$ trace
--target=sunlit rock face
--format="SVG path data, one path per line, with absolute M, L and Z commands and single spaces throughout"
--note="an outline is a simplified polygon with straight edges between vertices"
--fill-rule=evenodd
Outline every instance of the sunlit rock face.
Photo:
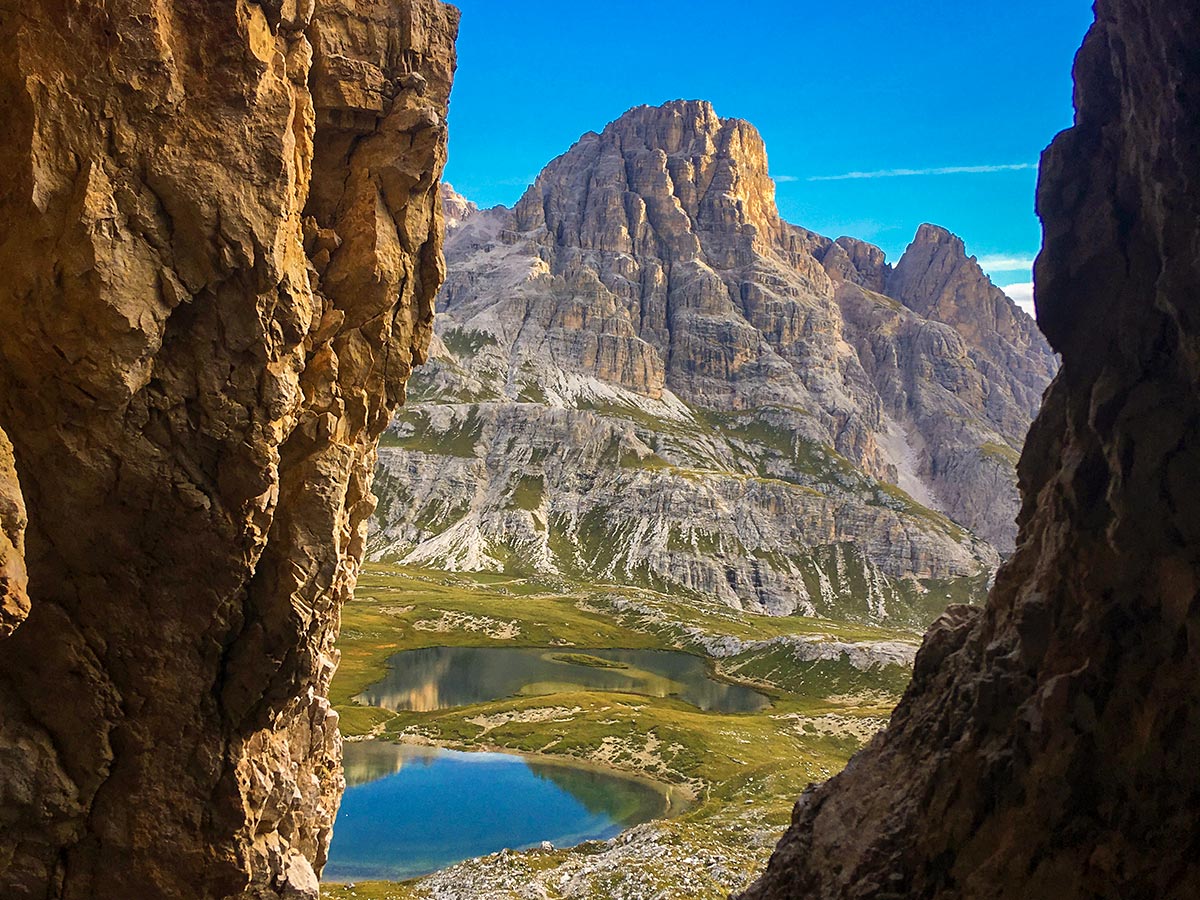
M 12 448 L 4 432 L 0 429 L 0 638 L 8 636 L 28 615 L 27 575 L 24 558 L 24 535 L 27 522 L 23 498 L 14 462 Z
M 926 624 L 945 606 L 945 592 L 982 598 L 1001 553 L 1012 551 L 1017 507 L 1015 460 L 1056 360 L 1032 320 L 992 285 L 958 237 L 924 225 L 894 270 L 879 248 L 847 237 L 833 241 L 780 219 L 763 140 L 750 123 L 719 117 L 707 102 L 679 101 L 631 110 L 550 162 L 514 209 L 480 210 L 448 188 L 447 283 L 439 299 L 438 342 L 411 385 L 413 402 L 397 421 L 380 454 L 380 505 L 369 544 L 372 554 L 451 569 L 496 569 L 516 564 L 545 573 L 691 592 L 750 610 Z
M 0 101 L 6 116 L 0 152 L 0 424 L 12 444 L 0 439 L 0 636 L 0 709 L 0 897 L 314 897 L 342 787 L 337 719 L 323 697 L 334 666 L 338 609 L 352 590 L 363 549 L 375 445 L 430 342 L 433 298 L 443 278 L 438 178 L 445 158 L 446 114 L 458 13 L 434 0 L 308 0 L 68 4 L 0 2 Z
M 639 338 L 653 346 L 667 386 L 683 400 L 712 408 L 748 409 L 770 404 L 790 406 L 795 430 L 828 445 L 870 474 L 897 480 L 900 471 L 935 506 L 1008 553 L 1015 533 L 1016 493 L 1010 464 L 982 447 L 1019 448 L 1057 362 L 1034 322 L 988 280 L 959 238 L 925 224 L 893 270 L 880 249 L 845 236 L 835 242 L 780 219 L 762 137 L 747 121 L 719 118 L 707 102 L 681 102 L 632 110 L 598 135 L 588 135 L 548 166 L 515 209 L 516 231 L 533 236 L 553 274 L 568 280 L 593 277 L 618 299 Z M 956 431 L 938 426 L 937 417 L 964 422 Z M 980 511 L 999 503 L 999 515 L 991 521 Z M 928 446 L 936 444 L 941 457 L 928 460 Z
M 1200 770 L 1195 762 L 1200 733 L 1197 574 L 1200 569 L 1200 316 L 1196 288 L 1200 278 L 1200 7 L 1099 0 L 1096 21 L 1076 62 L 1077 125 L 1055 141 L 1043 158 L 1039 200 L 1046 241 L 1037 269 L 1039 322 L 1064 361 L 1020 461 L 1023 506 L 1018 551 L 1001 572 L 986 610 L 955 609 L 932 628 L 917 659 L 914 680 L 889 727 L 835 779 L 804 794 L 766 874 L 745 900 L 908 897 L 987 898 L 1194 897 L 1200 895 Z

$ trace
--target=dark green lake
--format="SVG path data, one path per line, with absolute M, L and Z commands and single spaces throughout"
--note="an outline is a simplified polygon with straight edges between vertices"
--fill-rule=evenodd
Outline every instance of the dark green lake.
M 589 650 L 493 647 L 435 647 L 397 653 L 388 660 L 389 675 L 358 695 L 358 702 L 393 710 L 426 712 L 498 700 L 519 695 L 536 696 L 579 690 L 629 693 L 661 698 L 674 697 L 702 710 L 727 713 L 756 712 L 771 704 L 767 696 L 746 686 L 715 680 L 703 659 L 681 652 L 653 650 Z M 592 664 L 581 664 L 580 657 L 591 658 Z M 596 660 L 606 661 L 611 667 L 601 666 Z
M 472 753 L 368 741 L 345 744 L 344 753 L 348 786 L 337 818 L 329 860 L 324 875 L 327 881 L 401 880 L 427 874 L 464 860 L 505 849 L 524 849 L 548 841 L 565 848 L 587 840 L 611 838 L 627 827 L 664 815 L 670 806 L 666 794 L 648 783 L 604 771 L 498 753 Z

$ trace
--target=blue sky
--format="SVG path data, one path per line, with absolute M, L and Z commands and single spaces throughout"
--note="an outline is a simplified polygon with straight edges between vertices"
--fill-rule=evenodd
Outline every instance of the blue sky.
M 869 0 L 849 4 L 776 0 L 608 0 L 602 3 L 560 3 L 544 0 L 457 0 L 463 13 L 458 74 L 451 105 L 449 182 L 480 205 L 513 204 L 540 169 L 587 131 L 598 130 L 632 106 L 681 98 L 711 100 L 721 116 L 745 118 L 758 126 L 766 141 L 781 211 L 788 220 L 834 237 L 844 233 L 880 244 L 894 262 L 922 222 L 932 221 L 959 233 L 1000 286 L 1030 282 L 1029 267 L 1040 243 L 1040 227 L 1033 210 L 1038 156 L 1052 136 L 1072 123 L 1070 66 L 1093 15 L 1086 0 L 1010 0 L 1005 3 Z

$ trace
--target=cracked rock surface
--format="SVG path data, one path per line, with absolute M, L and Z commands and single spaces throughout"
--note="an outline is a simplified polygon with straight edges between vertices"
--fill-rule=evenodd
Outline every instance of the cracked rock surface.
M 354 586 L 362 553 L 376 443 L 430 341 L 433 299 L 444 275 L 438 181 L 445 158 L 445 114 L 453 71 L 457 12 L 435 0 L 117 1 L 85 4 L 0 0 L 0 101 L 7 119 L 0 146 L 0 407 L 0 480 L 0 734 L 0 897 L 314 898 L 342 788 L 337 717 L 323 698 L 335 664 L 339 608 Z
M 414 376 L 411 402 L 384 441 L 377 481 L 381 501 L 368 545 L 371 555 L 450 570 L 499 571 L 516 564 L 548 574 L 697 594 L 749 610 L 926 625 L 953 599 L 982 598 L 1001 556 L 1013 550 L 1018 503 L 1015 462 L 1057 360 L 1032 319 L 992 284 L 960 239 L 941 227 L 922 226 L 894 268 L 878 247 L 848 237 L 826 238 L 780 218 L 762 136 L 748 121 L 720 117 L 707 101 L 676 101 L 631 110 L 549 163 L 514 209 L 480 209 L 445 185 L 448 266 L 430 364 Z
M 27 522 L 23 498 L 14 463 L 12 446 L 4 432 L 0 429 L 0 639 L 8 635 L 28 616 L 27 576 L 24 559 L 24 534 Z

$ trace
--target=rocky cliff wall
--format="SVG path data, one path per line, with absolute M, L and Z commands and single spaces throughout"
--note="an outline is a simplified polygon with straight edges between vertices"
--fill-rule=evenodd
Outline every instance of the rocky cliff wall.
M 24 558 L 24 535 L 27 523 L 24 501 L 15 467 L 12 446 L 4 432 L 0 429 L 0 638 L 8 636 L 28 615 L 27 573 Z
M 447 187 L 447 272 L 431 359 L 411 383 L 412 404 L 397 417 L 380 453 L 379 506 L 368 547 L 371 555 L 421 566 L 547 574 L 679 592 L 773 614 L 805 613 L 926 626 L 947 603 L 983 599 L 1000 556 L 1013 550 L 1018 508 L 1015 463 L 1040 397 L 1057 367 L 1053 353 L 1031 318 L 994 287 L 957 236 L 924 225 L 894 270 L 880 248 L 847 237 L 831 240 L 780 219 L 762 137 L 748 122 L 720 117 L 707 101 L 674 101 L 631 110 L 550 162 L 514 209 L 480 209 Z
M 894 269 L 883 267 L 869 245 L 848 241 L 853 257 L 836 242 L 821 260 L 834 278 L 846 333 L 897 432 L 904 436 L 917 482 L 927 485 L 931 504 L 947 512 L 1007 555 L 1014 549 L 1019 504 L 1013 467 L 1058 362 L 1033 320 L 992 284 L 974 258 L 968 256 L 962 240 L 941 227 L 922 225 Z M 895 302 L 881 303 L 880 291 Z
M 955 609 L 932 628 L 917 659 L 914 681 L 889 726 L 839 777 L 804 794 L 767 872 L 745 900 L 793 898 L 1188 898 L 1200 896 L 1200 776 L 1195 753 L 1200 743 L 1200 602 L 1200 503 L 1194 474 L 1200 467 L 1200 135 L 1200 9 L 1193 4 L 1098 0 L 1095 23 L 1076 62 L 1077 125 L 1057 139 L 1043 158 L 1039 203 L 1046 243 L 1037 268 L 1039 322 L 1064 361 L 1019 464 L 1024 505 L 1018 551 L 1000 574 L 986 610 Z
M 342 785 L 337 719 L 323 697 L 334 666 L 339 607 L 353 589 L 369 514 L 375 445 L 430 341 L 433 299 L 443 277 L 439 185 L 458 13 L 434 0 L 213 0 L 111 0 L 101 3 L 0 0 L 0 104 L 7 116 L 0 151 L 0 424 L 11 440 L 20 492 L 0 441 L 0 636 L 23 616 L 20 498 L 29 512 L 23 552 L 32 611 L 0 647 L 0 897 L 315 897 Z

